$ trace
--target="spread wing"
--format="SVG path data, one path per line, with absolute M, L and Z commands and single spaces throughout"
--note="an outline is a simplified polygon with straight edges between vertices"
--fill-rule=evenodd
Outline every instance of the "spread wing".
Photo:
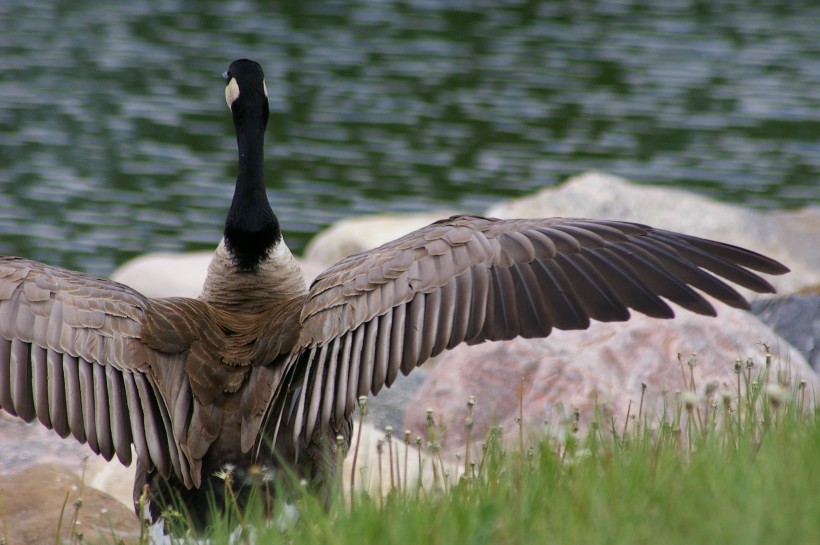
M 700 314 L 716 315 L 714 308 L 696 289 L 737 308 L 749 308 L 746 300 L 718 276 L 757 292 L 774 292 L 773 286 L 749 269 L 776 275 L 789 270 L 776 261 L 738 247 L 627 222 L 559 218 L 515 220 L 500 220 L 469 216 L 455 216 L 426 227 L 376 249 L 344 259 L 319 276 L 312 285 L 302 313 L 303 328 L 287 386 L 298 401 L 290 407 L 281 406 L 275 423 L 277 432 L 286 420 L 292 428 L 294 441 L 345 420 L 353 410 L 358 396 L 376 392 L 392 383 L 400 372 L 407 374 L 422 362 L 457 344 L 549 335 L 552 329 L 585 329 L 591 321 L 628 321 L 630 308 L 654 317 L 670 318 L 675 315 L 665 299 Z
M 49 266 L 22 258 L 0 256 L 0 408 L 29 422 L 36 419 L 63 437 L 72 436 L 109 460 L 115 455 L 126 465 L 131 463 L 133 445 L 140 464 L 148 472 L 154 468 L 166 478 L 173 470 L 188 487 L 193 485 L 189 458 L 179 445 L 183 427 L 173 429 L 171 416 L 176 412 L 183 423 L 189 422 L 192 405 L 191 388 L 184 369 L 184 354 L 161 352 L 147 346 L 141 339 L 143 328 L 154 303 L 137 292 L 113 281 Z M 158 370 L 165 375 L 161 392 L 155 379 Z

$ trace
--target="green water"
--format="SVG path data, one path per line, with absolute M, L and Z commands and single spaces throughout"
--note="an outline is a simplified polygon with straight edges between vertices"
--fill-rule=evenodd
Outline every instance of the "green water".
M 139 252 L 209 249 L 218 241 L 234 178 L 235 143 L 220 76 L 232 59 L 245 56 L 260 61 L 266 70 L 272 113 L 267 142 L 269 195 L 281 219 L 290 246 L 299 251 L 318 229 L 341 217 L 364 213 L 458 208 L 477 212 L 499 199 L 523 195 L 588 169 L 601 169 L 641 182 L 681 187 L 750 207 L 778 209 L 820 203 L 820 6 L 807 2 L 581 2 L 459 1 L 289 2 L 140 0 L 106 6 L 96 2 L 40 2 L 0 1 L 0 251 L 103 274 Z

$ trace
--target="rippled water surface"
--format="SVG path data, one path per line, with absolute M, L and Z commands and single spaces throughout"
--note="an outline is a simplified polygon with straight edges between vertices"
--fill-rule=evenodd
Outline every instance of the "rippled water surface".
M 319 228 L 342 216 L 382 211 L 414 211 L 445 207 L 476 211 L 501 198 L 519 196 L 594 167 L 642 182 L 684 187 L 721 199 L 760 208 L 796 207 L 820 200 L 820 8 L 810 3 L 684 2 L 653 7 L 637 2 L 402 1 L 284 2 L 135 0 L 102 8 L 97 2 L 0 1 L 0 251 L 103 274 L 131 256 L 144 252 L 208 249 L 218 241 L 234 178 L 235 143 L 220 76 L 230 61 L 241 56 L 259 60 L 266 70 L 272 113 L 267 142 L 269 195 L 285 227 L 289 244 L 298 251 Z

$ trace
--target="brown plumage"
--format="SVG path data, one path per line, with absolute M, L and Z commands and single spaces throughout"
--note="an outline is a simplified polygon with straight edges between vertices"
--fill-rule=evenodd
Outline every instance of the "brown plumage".
M 135 493 L 147 482 L 159 507 L 168 503 L 167 487 L 180 494 L 198 521 L 205 520 L 205 492 L 215 484 L 213 474 L 226 462 L 243 468 L 255 463 L 279 466 L 275 453 L 307 477 L 319 479 L 332 465 L 327 456 L 337 434 L 348 435 L 357 396 L 373 394 L 433 356 L 458 344 L 549 335 L 552 329 L 584 329 L 593 321 L 625 321 L 631 309 L 659 318 L 674 317 L 667 300 L 700 314 L 715 315 L 715 310 L 701 292 L 735 307 L 748 308 L 746 300 L 720 278 L 758 292 L 774 292 L 771 285 L 752 271 L 779 275 L 789 270 L 778 262 L 742 248 L 627 222 L 560 218 L 501 220 L 463 215 L 439 221 L 371 251 L 346 258 L 319 275 L 308 291 L 265 197 L 260 165 L 267 106 L 261 69 L 250 61 L 235 61 L 227 72 L 226 96 L 234 118 L 240 154 L 236 193 L 226 223 L 224 242 L 217 249 L 201 298 L 151 299 L 112 281 L 15 257 L 0 257 L 0 407 L 27 421 L 37 420 L 63 437 L 71 435 L 105 457 L 130 464 L 133 445 L 139 467 Z

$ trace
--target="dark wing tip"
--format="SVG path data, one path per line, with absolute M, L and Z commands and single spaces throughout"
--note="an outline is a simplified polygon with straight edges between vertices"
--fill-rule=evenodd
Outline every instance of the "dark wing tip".
M 678 238 L 684 239 L 694 246 L 729 260 L 738 265 L 763 273 L 773 275 L 782 275 L 791 271 L 788 267 L 776 260 L 751 250 L 727 243 L 719 242 L 688 235 L 677 234 Z

